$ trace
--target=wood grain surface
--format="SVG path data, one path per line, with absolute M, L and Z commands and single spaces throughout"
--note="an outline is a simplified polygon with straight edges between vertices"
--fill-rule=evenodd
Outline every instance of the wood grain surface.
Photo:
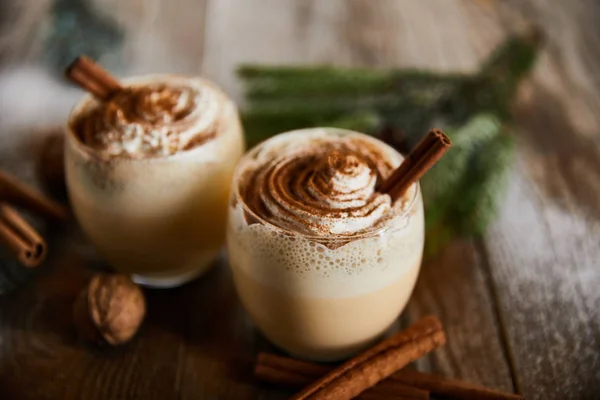
M 128 33 L 129 72 L 168 71 L 202 74 L 216 81 L 239 101 L 241 93 L 233 72 L 239 62 L 356 65 L 377 67 L 404 66 L 450 71 L 472 71 L 507 34 L 531 22 L 544 27 L 547 42 L 531 80 L 522 88 L 515 111 L 519 124 L 519 153 L 511 175 L 511 184 L 500 215 L 484 237 L 453 243 L 438 257 L 425 263 L 412 299 L 397 324 L 404 325 L 426 314 L 439 315 L 448 333 L 448 345 L 417 363 L 419 368 L 523 394 L 529 400 L 586 400 L 600 397 L 600 155 L 600 29 L 600 4 L 594 0 L 551 1 L 547 0 L 421 0 L 327 0 L 179 0 L 172 2 L 152 2 L 154 10 L 137 1 L 93 0 L 97 6 L 110 8 Z M 250 374 L 253 355 L 260 349 L 273 349 L 253 328 L 236 297 L 224 259 L 205 277 L 178 289 L 166 291 L 147 290 L 149 316 L 139 336 L 124 349 L 92 351 L 77 339 L 70 321 L 71 303 L 89 275 L 93 254 L 75 226 L 53 235 L 53 255 L 38 277 L 19 291 L 0 297 L 0 399 L 170 399 L 284 399 L 290 392 L 255 383 Z M 4 25 L 0 39 L 0 64 L 25 62 L 33 58 L 37 48 L 30 35 L 6 28 L 8 18 L 0 18 Z M 0 166 L 17 173 L 24 167 L 18 157 L 3 157 Z M 12 8 L 28 26 L 44 13 Z

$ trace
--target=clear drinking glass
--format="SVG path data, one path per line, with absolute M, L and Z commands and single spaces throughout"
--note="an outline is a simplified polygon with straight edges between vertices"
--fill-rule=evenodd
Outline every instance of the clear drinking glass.
M 402 161 L 401 155 L 382 142 L 362 134 L 333 128 L 319 128 L 295 131 L 279 135 L 259 145 L 244 156 L 238 165 L 234 176 L 229 211 L 227 238 L 228 257 L 237 291 L 245 308 L 260 331 L 275 344 L 294 356 L 321 361 L 331 361 L 345 358 L 370 345 L 391 326 L 405 306 L 413 290 L 421 264 L 424 241 L 424 220 L 422 200 L 418 184 L 412 185 L 392 219 L 379 229 L 353 236 L 351 240 L 345 238 L 316 236 L 275 225 L 259 215 L 245 201 L 241 191 L 249 178 L 248 171 L 255 167 L 258 159 L 281 158 L 312 141 L 322 137 L 359 138 L 375 146 L 392 159 L 396 166 Z
M 216 119 L 208 125 L 216 128 L 213 138 L 192 148 L 169 155 L 143 158 L 105 158 L 81 140 L 75 125 L 82 114 L 98 103 L 88 95 L 73 109 L 68 121 L 65 149 L 66 177 L 70 200 L 79 223 L 98 251 L 117 271 L 130 274 L 138 283 L 156 287 L 170 287 L 182 284 L 200 275 L 210 266 L 222 247 L 225 238 L 227 211 L 230 184 L 235 166 L 244 150 L 243 134 L 236 107 L 232 101 L 212 83 L 200 78 L 161 74 L 123 80 L 125 85 L 141 86 L 158 82 L 174 82 L 181 84 L 193 82 L 212 94 L 208 106 Z

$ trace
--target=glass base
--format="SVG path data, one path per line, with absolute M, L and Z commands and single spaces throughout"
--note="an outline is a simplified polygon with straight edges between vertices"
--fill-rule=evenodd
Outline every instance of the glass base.
M 174 275 L 164 276 L 153 276 L 133 274 L 130 276 L 134 282 L 144 287 L 165 289 L 178 287 L 197 278 L 209 269 L 207 266 L 201 266 L 198 268 Z
M 364 343 L 349 347 L 343 350 L 333 351 L 328 351 L 324 354 L 308 353 L 300 353 L 286 350 L 282 347 L 275 345 L 294 358 L 300 360 L 313 361 L 311 362 L 324 363 L 339 362 L 350 358 L 358 354 L 374 345 L 378 341 L 379 337 L 378 338 L 372 339 Z
M 383 339 L 390 336 L 398 331 L 397 325 L 399 320 L 395 320 L 385 331 L 372 338 L 353 345 L 346 346 L 342 349 L 312 352 L 297 352 L 292 350 L 288 350 L 271 340 L 267 338 L 272 344 L 295 359 L 321 363 L 327 363 L 344 361 L 370 348 Z

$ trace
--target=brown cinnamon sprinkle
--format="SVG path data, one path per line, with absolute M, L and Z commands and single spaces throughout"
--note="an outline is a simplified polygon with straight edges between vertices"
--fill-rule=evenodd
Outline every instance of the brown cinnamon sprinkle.
M 189 139 L 188 131 L 197 121 L 198 115 L 194 116 L 200 94 L 197 88 L 191 85 L 171 84 L 165 81 L 129 85 L 111 96 L 109 101 L 102 102 L 86 109 L 70 122 L 71 128 L 83 143 L 94 150 L 105 154 L 109 157 L 137 158 L 141 156 L 145 158 L 171 154 L 196 148 L 215 138 L 219 133 L 218 118 L 202 130 L 195 131 Z M 124 142 L 136 141 L 136 137 L 144 143 L 143 148 L 129 151 L 125 150 Z M 181 98 L 188 99 L 184 105 L 178 103 Z M 168 129 L 167 135 L 162 137 L 164 128 Z M 131 134 L 132 128 L 135 133 Z
M 389 376 L 406 365 L 445 343 L 445 335 L 438 319 L 434 317 L 425 317 L 403 331 L 383 341 L 377 345 L 334 369 L 293 397 L 294 400 L 302 400 L 306 399 L 315 400 L 351 399 Z
M 362 165 L 369 169 L 376 181 L 380 181 L 392 172 L 393 165 L 383 152 L 370 142 L 358 137 L 350 138 L 327 138 L 312 142 L 305 148 L 287 152 L 246 170 L 239 189 L 242 199 L 254 213 L 263 219 L 284 229 L 297 230 L 301 228 L 289 227 L 296 224 L 304 228 L 303 233 L 331 237 L 326 225 L 328 220 L 354 218 L 371 218 L 370 212 L 381 204 L 389 201 L 379 195 L 364 198 L 364 204 L 359 206 L 332 207 L 329 203 L 342 193 L 335 186 L 332 178 L 336 174 L 344 175 L 351 179 L 353 170 Z M 365 230 L 338 234 L 341 243 L 344 239 L 351 240 L 354 235 L 371 229 L 375 230 L 377 225 L 384 223 L 391 214 L 375 220 Z M 276 215 L 267 206 L 265 200 L 273 200 L 273 204 L 285 204 L 296 213 L 291 213 L 286 210 L 281 210 L 287 221 Z M 320 217 L 317 222 L 306 219 L 305 214 Z M 318 192 L 326 201 L 322 201 L 312 194 Z M 310 187 L 314 188 L 313 193 L 309 192 Z
M 402 163 L 381 185 L 378 190 L 382 193 L 386 193 L 390 195 L 393 202 L 401 197 L 411 185 L 417 181 L 437 162 L 450 147 L 452 143 L 448 136 L 438 129 L 432 129 L 405 159 Z
M 63 206 L 49 199 L 45 196 L 20 182 L 15 178 L 0 170 L 0 201 L 5 201 L 14 205 L 22 207 L 40 215 L 40 216 L 62 221 L 68 220 L 68 212 Z
M 522 395 L 504 392 L 458 380 L 446 378 L 438 375 L 420 372 L 405 367 L 365 392 L 358 398 L 363 399 L 363 395 L 375 396 L 388 392 L 388 387 L 394 388 L 394 384 L 400 384 L 413 389 L 418 389 L 436 395 L 462 400 L 523 400 Z M 332 370 L 332 366 L 313 363 L 267 353 L 259 353 L 254 370 L 255 377 L 261 381 L 293 387 L 299 387 L 307 385 L 317 380 Z M 398 390 L 396 399 L 403 394 Z
M 45 259 L 46 253 L 46 242 L 28 222 L 21 217 L 17 211 L 4 203 L 0 203 L 0 243 L 8 248 L 15 256 L 20 263 L 27 267 L 36 267 Z
M 122 87 L 118 80 L 112 76 L 109 72 L 105 70 L 93 61 L 87 57 L 82 55 L 75 59 L 67 68 L 65 74 L 70 80 L 77 84 L 100 100 L 103 101 L 109 100 L 113 95 L 122 89 Z

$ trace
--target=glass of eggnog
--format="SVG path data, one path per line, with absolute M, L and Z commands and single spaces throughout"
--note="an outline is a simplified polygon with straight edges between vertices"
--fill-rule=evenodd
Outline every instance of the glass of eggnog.
M 79 223 L 98 251 L 117 271 L 130 274 L 136 282 L 153 287 L 170 287 L 182 284 L 202 274 L 217 256 L 225 239 L 227 208 L 230 185 L 235 166 L 244 151 L 243 136 L 236 106 L 219 88 L 204 79 L 177 75 L 159 74 L 123 80 L 124 88 L 107 101 L 98 101 L 88 94 L 73 110 L 68 121 L 65 155 L 66 178 L 70 200 Z
M 332 128 L 315 128 L 282 133 L 262 143 L 245 155 L 237 166 L 232 185 L 227 236 L 227 249 L 236 289 L 245 308 L 260 331 L 276 345 L 296 357 L 322 361 L 340 360 L 369 346 L 393 324 L 407 303 L 415 284 L 421 264 L 424 241 L 424 220 L 422 200 L 418 183 L 412 185 L 402 197 L 393 202 L 389 195 L 376 192 L 376 188 L 403 160 L 401 155 L 383 142 L 360 133 Z

